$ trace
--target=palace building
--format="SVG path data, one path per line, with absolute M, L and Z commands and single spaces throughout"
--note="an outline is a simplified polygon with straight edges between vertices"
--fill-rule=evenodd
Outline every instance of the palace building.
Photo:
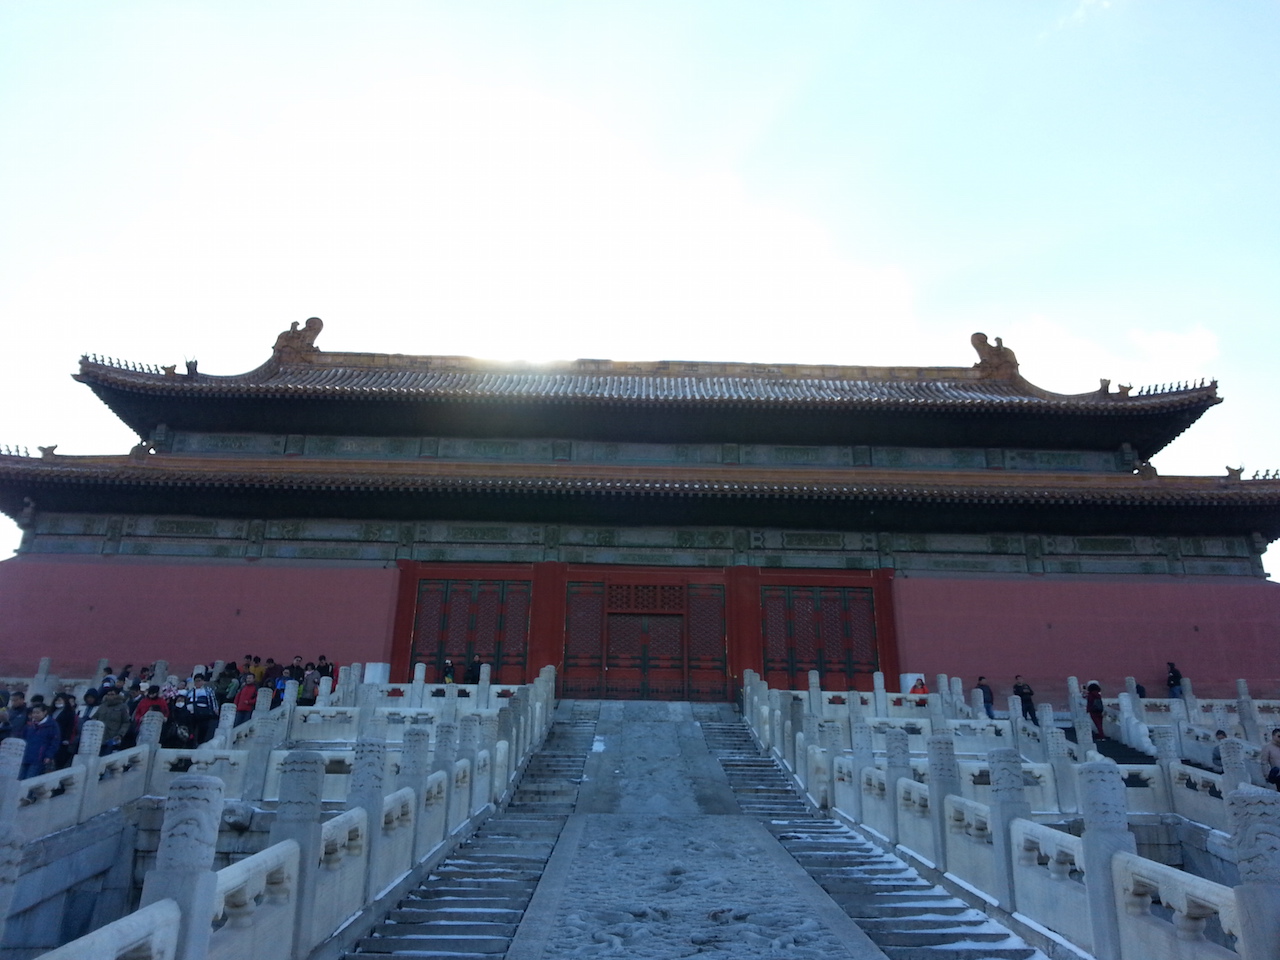
M 0 564 L 0 673 L 30 673 L 36 659 L 50 654 L 61 671 L 82 674 L 102 655 L 118 665 L 163 657 L 178 665 L 245 654 L 391 663 L 393 679 L 481 656 L 501 682 L 523 682 L 554 663 L 564 696 L 728 700 L 749 667 L 774 686 L 805 687 L 807 670 L 821 670 L 824 688 L 869 688 L 871 673 L 940 672 L 1007 685 L 1015 673 L 1048 686 L 1069 674 L 1114 685 L 1133 674 L 1150 688 L 1173 659 L 1206 695 L 1229 691 L 1237 674 L 1280 683 L 1280 588 L 1266 580 L 1260 555 L 1280 533 L 1280 480 L 1159 476 L 1149 460 L 1221 400 L 1215 383 L 1053 394 L 1026 381 L 1010 348 L 975 333 L 976 364 L 941 368 L 590 360 L 538 365 L 446 357 L 324 352 L 315 345 L 323 324 L 314 318 L 281 334 L 267 362 L 234 377 L 82 358 L 77 375 L 141 440 L 130 452 L 111 456 L 0 456 L 0 508 L 24 530 L 19 555 Z

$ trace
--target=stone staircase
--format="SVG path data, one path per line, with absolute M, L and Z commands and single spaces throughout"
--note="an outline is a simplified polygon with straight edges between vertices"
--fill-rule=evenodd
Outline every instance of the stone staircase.
M 791 780 L 774 760 L 761 755 L 745 724 L 701 724 L 710 751 L 717 756 L 744 813 L 761 819 L 778 841 L 887 956 L 896 960 L 1043 960 L 1043 955 L 981 912 L 919 876 L 911 867 L 838 822 L 817 815 L 793 788 Z
M 1112 738 L 1093 741 L 1093 749 L 1099 754 L 1120 764 L 1143 765 L 1153 764 L 1157 761 L 1154 756 L 1130 747 Z M 1077 737 L 1074 727 L 1068 727 L 1063 730 L 1065 737 L 1069 742 L 1076 743 Z
M 573 812 L 585 761 L 591 749 L 599 710 L 599 703 L 564 704 L 565 719 L 555 721 L 541 749 L 532 756 L 509 804 L 487 822 L 391 911 L 385 919 L 346 956 L 352 960 L 382 955 L 444 960 L 493 960 L 507 951 L 569 814 Z

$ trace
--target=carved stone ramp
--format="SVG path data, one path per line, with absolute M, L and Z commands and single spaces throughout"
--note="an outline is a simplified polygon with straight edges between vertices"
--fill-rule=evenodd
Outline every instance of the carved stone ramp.
M 761 756 L 745 725 L 737 724 L 703 724 L 709 747 L 716 754 L 740 803 L 762 822 L 779 843 L 886 955 L 894 960 L 1044 960 L 1043 954 L 979 911 L 922 878 L 905 863 L 836 821 L 817 816 L 795 791 L 790 778 L 773 759 Z
M 598 704 L 562 704 L 542 748 L 531 757 L 507 809 L 495 815 L 390 912 L 370 936 L 359 941 L 356 952 L 347 954 L 349 959 L 388 956 L 461 960 L 492 960 L 505 954 L 574 805 L 585 761 L 592 747 Z

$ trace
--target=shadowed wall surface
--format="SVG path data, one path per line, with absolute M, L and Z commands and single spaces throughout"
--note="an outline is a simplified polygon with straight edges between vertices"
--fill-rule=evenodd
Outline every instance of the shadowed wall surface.
M 1235 678 L 1249 676 L 1256 696 L 1272 696 L 1280 680 L 1280 650 L 1275 625 L 1280 622 L 1280 585 L 1262 581 L 1135 576 L 1090 579 L 930 577 L 898 576 L 893 585 L 901 671 L 958 675 L 971 685 L 979 674 L 987 674 L 997 694 L 997 709 L 1019 672 L 1028 679 L 1040 698 L 1064 704 L 1066 676 L 1099 681 L 1109 696 L 1123 689 L 1124 678 L 1131 675 L 1146 686 L 1149 697 L 1166 697 L 1166 662 L 1172 660 L 1193 681 L 1196 695 L 1235 697 Z
M 17 557 L 0 564 L 0 673 L 19 676 L 31 673 L 42 656 L 54 657 L 53 672 L 62 676 L 89 676 L 102 656 L 118 669 L 128 662 L 141 665 L 162 657 L 184 672 L 197 662 L 241 657 L 246 653 L 289 659 L 297 653 L 310 660 L 323 652 L 333 663 L 388 661 L 398 578 L 397 569 L 340 567 L 314 563 L 287 565 L 262 561 L 228 565 L 120 560 L 96 561 Z

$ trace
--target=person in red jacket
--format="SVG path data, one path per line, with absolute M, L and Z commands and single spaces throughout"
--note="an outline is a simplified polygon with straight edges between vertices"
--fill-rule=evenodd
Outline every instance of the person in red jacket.
M 250 719 L 255 708 L 257 696 L 257 687 L 253 673 L 247 672 L 241 677 L 241 686 L 234 699 L 236 710 L 235 727 Z
M 167 721 L 169 715 L 169 705 L 167 700 L 160 695 L 160 687 L 154 684 L 148 687 L 146 695 L 142 697 L 134 711 L 133 720 L 135 728 L 140 727 L 143 717 L 154 708 L 158 708 Z

